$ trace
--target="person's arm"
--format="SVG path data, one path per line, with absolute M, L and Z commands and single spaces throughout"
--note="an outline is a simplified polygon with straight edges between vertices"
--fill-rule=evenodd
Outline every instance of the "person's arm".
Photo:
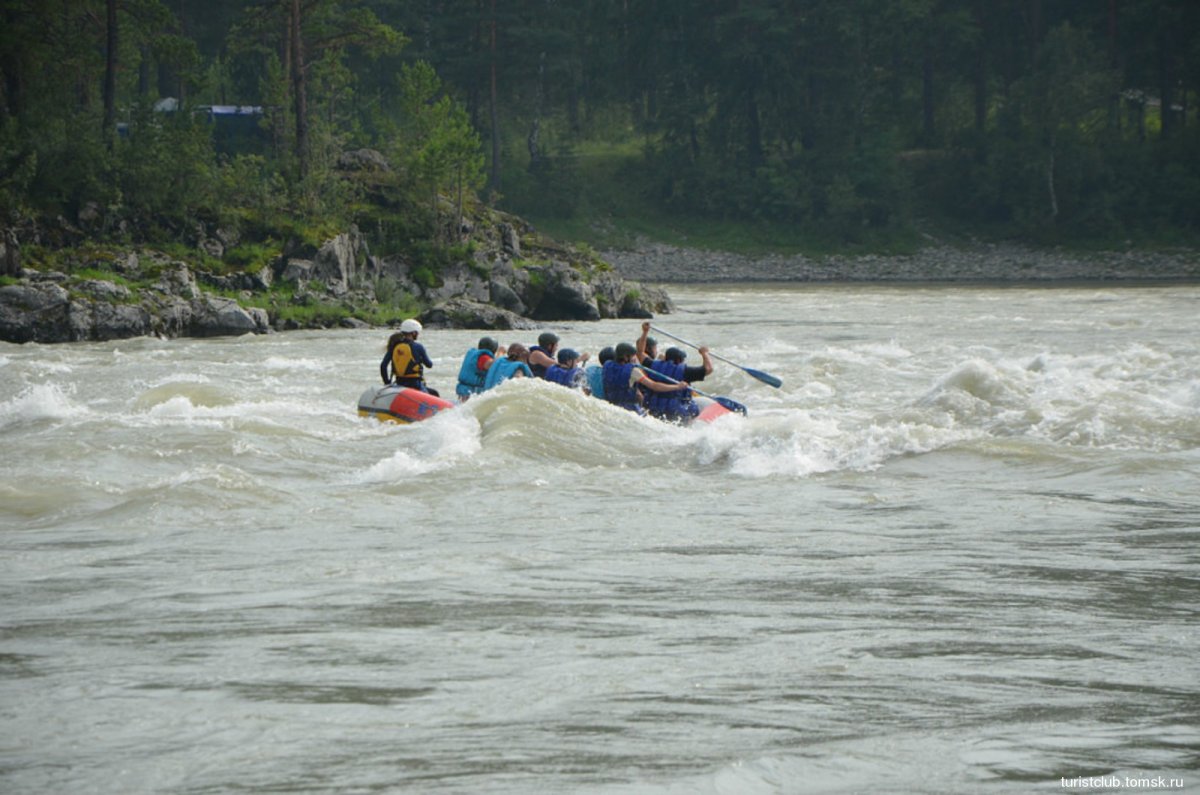
M 529 359 L 529 363 L 547 368 L 556 364 L 558 362 L 541 351 L 531 351 Z
M 698 351 L 702 359 L 705 376 L 713 372 L 713 364 L 709 352 L 709 348 L 706 346 L 701 346 Z
M 646 352 L 649 334 L 651 327 L 651 323 L 648 321 L 642 323 L 642 333 L 636 342 L 637 362 L 644 362 L 647 357 Z
M 421 363 L 425 367 L 432 368 L 433 364 L 426 350 L 422 344 L 416 342 L 412 342 L 411 345 L 414 359 Z
M 686 381 L 682 381 L 674 383 L 665 383 L 656 381 L 643 373 L 636 371 L 637 375 L 636 383 L 653 391 L 660 392 L 670 392 L 688 389 L 689 385 Z
M 390 351 L 382 358 L 380 365 L 380 370 L 381 378 L 384 384 L 387 385 L 391 383 L 391 378 L 390 380 L 388 370 L 390 362 L 391 355 Z

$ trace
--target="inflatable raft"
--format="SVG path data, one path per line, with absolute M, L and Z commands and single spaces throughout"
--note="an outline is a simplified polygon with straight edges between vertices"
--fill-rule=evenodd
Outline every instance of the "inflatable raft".
M 359 416 L 373 416 L 382 421 L 389 421 L 401 423 L 410 423 L 429 419 L 444 410 L 453 408 L 458 404 L 415 389 L 393 385 L 376 388 L 369 388 L 360 395 L 358 406 Z
M 459 404 L 415 389 L 393 385 L 376 388 L 369 388 L 363 392 L 358 401 L 358 414 L 365 417 L 372 416 L 379 420 L 401 423 L 412 423 L 428 419 L 445 410 L 453 408 Z M 709 422 L 733 412 L 717 400 L 697 395 L 695 399 L 701 410 L 697 420 L 703 422 Z

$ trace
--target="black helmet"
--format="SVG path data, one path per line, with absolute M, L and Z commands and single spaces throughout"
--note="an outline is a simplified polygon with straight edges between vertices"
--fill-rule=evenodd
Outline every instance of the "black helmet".
M 558 351 L 557 356 L 557 360 L 560 365 L 564 365 L 579 358 L 579 353 L 573 349 L 565 348 Z
M 544 332 L 538 336 L 538 346 L 549 349 L 559 342 L 559 337 L 555 334 L 551 332 Z
M 637 353 L 636 348 L 631 344 L 627 342 L 622 342 L 617 345 L 615 349 L 615 359 L 619 361 L 636 357 Z
M 671 347 L 666 350 L 664 357 L 667 361 L 675 363 L 682 363 L 686 358 L 686 352 L 677 347 Z
M 478 341 L 477 347 L 495 354 L 498 349 L 498 342 L 491 337 L 485 336 Z
M 615 352 L 613 346 L 607 346 L 599 351 L 598 358 L 600 365 L 615 359 Z

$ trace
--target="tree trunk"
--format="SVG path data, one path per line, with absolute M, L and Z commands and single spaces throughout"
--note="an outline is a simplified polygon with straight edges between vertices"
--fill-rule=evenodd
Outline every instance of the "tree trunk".
M 1174 115 L 1172 109 L 1174 101 L 1172 58 L 1170 36 L 1169 31 L 1161 30 L 1158 39 L 1158 50 L 1160 93 L 1161 138 L 1166 139 L 1171 137 L 1174 131 Z
M 490 189 L 495 192 L 500 190 L 500 138 L 498 104 L 497 87 L 497 31 L 496 8 L 495 0 L 491 0 L 490 39 L 490 90 L 489 94 L 491 129 L 491 138 L 492 158 L 490 180 Z
M 1119 67 L 1118 41 L 1117 37 L 1118 25 L 1117 0 L 1108 0 L 1108 30 L 1109 66 L 1115 73 Z M 1119 135 L 1121 128 L 1121 101 L 1120 88 L 1114 90 L 1110 102 L 1110 128 Z
M 539 55 L 537 89 L 535 98 L 534 115 L 527 138 L 527 147 L 529 155 L 528 169 L 531 173 L 538 171 L 541 165 L 542 154 L 540 144 L 540 138 L 541 118 L 543 110 L 545 90 L 545 66 L 546 54 L 543 50 Z
M 112 148 L 115 132 L 115 107 L 118 29 L 116 0 L 106 0 L 106 57 L 103 96 L 103 136 L 109 147 Z
M 1050 220 L 1053 225 L 1056 222 L 1059 211 L 1055 178 L 1055 139 L 1053 135 L 1051 138 L 1049 155 L 1046 172 L 1048 190 L 1050 206 Z
M 305 179 L 308 174 L 308 127 L 306 85 L 301 32 L 301 0 L 291 0 L 290 17 L 291 75 L 295 115 L 295 130 L 296 134 L 295 151 L 300 178 Z
M 5 104 L 0 111 L 14 117 L 21 114 L 24 98 L 24 71 L 22 65 L 22 60 L 13 46 L 0 49 L 0 75 L 3 75 Z M 3 25 L 10 30 L 15 27 L 17 19 L 17 12 L 10 4 L 6 4 L 3 11 Z
M 989 32 L 986 22 L 984 6 L 982 2 L 976 5 L 975 14 L 976 23 L 979 29 L 981 41 L 977 46 L 974 68 L 974 104 L 975 128 L 978 133 L 983 133 L 986 128 L 988 96 L 988 80 L 985 42 L 988 38 Z
M 934 63 L 930 48 L 928 44 L 922 62 L 922 136 L 925 146 L 930 147 L 934 145 L 936 140 L 935 123 L 934 80 Z
M 755 90 L 751 88 L 747 94 L 746 116 L 747 126 L 747 135 L 746 144 L 750 165 L 756 168 L 762 165 L 764 158 L 764 149 L 762 141 L 761 118 Z

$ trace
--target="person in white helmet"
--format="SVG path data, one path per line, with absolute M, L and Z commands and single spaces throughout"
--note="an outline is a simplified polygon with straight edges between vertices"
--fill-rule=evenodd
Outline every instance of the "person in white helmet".
M 402 323 L 398 332 L 391 335 L 387 344 L 387 351 L 380 365 L 381 378 L 385 384 L 395 384 L 419 390 L 438 397 L 438 391 L 428 387 L 424 380 L 424 369 L 433 366 L 425 347 L 416 340 L 423 328 L 416 319 L 407 319 Z

